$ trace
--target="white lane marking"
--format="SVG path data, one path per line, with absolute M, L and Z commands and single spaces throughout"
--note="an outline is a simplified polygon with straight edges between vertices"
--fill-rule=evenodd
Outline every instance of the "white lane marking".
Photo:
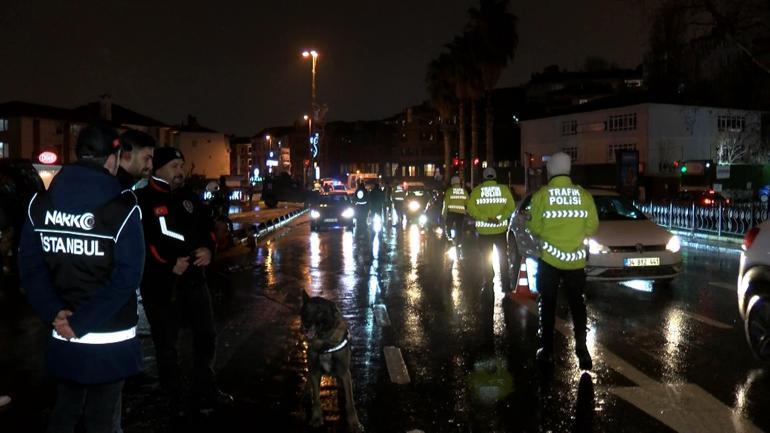
M 610 391 L 677 431 L 683 433 L 719 432 L 762 433 L 751 421 L 742 417 L 697 385 L 693 384 L 670 385 L 657 382 L 600 344 L 595 342 L 590 348 L 594 352 L 600 353 L 605 365 L 640 386 L 630 387 L 611 388 Z M 556 317 L 555 329 L 567 337 L 573 336 L 571 330 L 563 319 Z M 513 298 L 516 302 L 523 306 L 536 317 L 538 313 L 535 301 Z
M 409 374 L 402 356 L 401 351 L 399 348 L 391 346 L 384 347 L 384 353 L 388 372 L 392 382 L 398 384 L 406 384 L 410 383 L 410 379 Z
M 685 316 L 711 326 L 722 329 L 732 329 L 733 327 L 727 324 L 698 314 L 685 311 L 681 309 L 677 309 L 681 314 Z
M 708 285 L 728 290 L 735 293 L 737 290 L 737 285 L 733 283 L 715 282 L 709 282 Z
M 679 432 L 693 432 L 716 433 L 730 432 L 751 433 L 762 431 L 727 407 L 714 397 L 695 384 L 658 384 L 653 386 L 613 388 L 609 391 L 631 403 L 662 423 Z
M 374 314 L 376 323 L 381 327 L 390 326 L 391 324 L 387 310 L 387 307 L 383 304 L 376 304 L 374 307 Z

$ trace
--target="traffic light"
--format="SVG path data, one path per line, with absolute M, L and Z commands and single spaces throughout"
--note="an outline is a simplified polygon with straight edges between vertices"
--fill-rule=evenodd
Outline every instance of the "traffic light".
M 455 167 L 459 167 L 460 163 L 460 161 L 458 157 L 454 157 L 452 163 L 453 166 Z
M 475 158 L 473 161 L 473 165 L 478 165 L 479 163 L 479 158 Z
M 687 172 L 687 166 L 683 164 L 682 166 L 681 164 L 680 171 L 682 174 L 686 174 Z

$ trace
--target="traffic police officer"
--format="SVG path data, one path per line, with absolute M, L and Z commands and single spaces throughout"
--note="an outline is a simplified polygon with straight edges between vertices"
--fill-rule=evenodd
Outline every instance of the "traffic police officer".
M 160 147 L 155 150 L 153 159 L 154 173 L 147 186 L 137 192 L 142 210 L 147 252 L 145 275 L 140 288 L 156 351 L 160 382 L 170 395 L 174 417 L 185 415 L 181 399 L 182 387 L 176 346 L 180 327 L 183 320 L 192 328 L 194 342 L 194 354 L 193 403 L 202 410 L 229 403 L 233 397 L 221 392 L 216 385 L 213 368 L 216 340 L 210 293 L 206 283 L 205 267 L 209 265 L 214 250 L 213 223 L 196 196 L 184 190 L 184 157 L 177 148 Z
M 445 192 L 444 196 L 442 214 L 445 220 L 445 226 L 448 238 L 455 239 L 458 245 L 461 243 L 463 232 L 463 222 L 466 211 L 466 204 L 468 197 L 466 190 L 461 186 L 461 182 L 458 176 L 451 177 L 451 186 Z
M 474 219 L 479 241 L 480 250 L 484 263 L 488 270 L 485 274 L 485 286 L 492 286 L 494 273 L 492 265 L 487 259 L 493 251 L 493 247 L 497 247 L 497 255 L 501 276 L 502 290 L 505 294 L 510 291 L 510 272 L 508 262 L 507 233 L 509 219 L 515 209 L 515 203 L 509 188 L 505 185 L 498 184 L 496 180 L 496 172 L 493 168 L 489 167 L 483 170 L 484 182 L 473 189 L 467 202 L 466 208 L 469 215 Z
M 598 229 L 599 224 L 595 205 L 592 196 L 579 186 L 573 184 L 570 177 L 571 161 L 570 156 L 564 153 L 558 153 L 551 156 L 547 164 L 547 169 L 550 179 L 548 183 L 533 195 L 531 202 L 531 217 L 527 227 L 541 241 L 541 257 L 538 262 L 537 278 L 536 283 L 539 294 L 540 347 L 537 352 L 537 360 L 549 364 L 553 363 L 553 336 L 558 286 L 563 285 L 567 292 L 574 327 L 576 352 L 580 368 L 590 370 L 592 366 L 592 361 L 586 345 L 587 322 L 585 305 L 583 295 L 586 278 L 584 270 L 586 258 L 584 240 Z
M 363 181 L 359 181 L 357 188 L 354 193 L 353 202 L 355 210 L 357 221 L 363 221 L 365 222 L 368 216 L 369 206 L 369 194 L 366 189 Z
M 136 291 L 142 276 L 144 253 L 141 214 L 133 191 L 123 191 L 115 176 L 119 162 L 120 145 L 117 132 L 110 127 L 93 125 L 84 128 L 78 136 L 76 148 L 77 162 L 63 167 L 47 190 L 32 197 L 28 209 L 28 220 L 22 233 L 19 265 L 22 285 L 27 291 L 29 302 L 45 322 L 53 325 L 49 335 L 47 360 L 49 373 L 59 381 L 56 404 L 49 419 L 48 432 L 73 432 L 81 417 L 86 431 L 108 433 L 120 429 L 118 411 L 124 379 L 141 370 L 141 345 L 136 337 L 137 315 Z

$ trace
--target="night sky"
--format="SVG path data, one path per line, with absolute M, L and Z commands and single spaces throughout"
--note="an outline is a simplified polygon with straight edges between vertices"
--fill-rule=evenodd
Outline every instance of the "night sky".
M 478 2 L 473 0 L 318 0 L 233 1 L 169 0 L 1 0 L 0 13 L 0 101 L 17 100 L 71 108 L 95 100 L 101 93 L 111 93 L 114 102 L 173 125 L 182 121 L 188 113 L 196 115 L 201 124 L 228 133 L 252 135 L 263 127 L 290 124 L 308 111 L 310 96 L 310 62 L 299 55 L 305 47 L 315 47 L 320 53 L 317 76 L 319 101 L 330 105 L 328 120 L 368 120 L 386 117 L 425 99 L 424 75 L 426 65 L 466 23 L 466 9 Z M 549 63 L 571 68 L 581 67 L 586 56 L 601 56 L 628 68 L 640 63 L 647 39 L 648 16 L 635 0 L 511 0 L 511 9 L 519 18 L 519 48 L 512 65 L 505 72 L 499 87 L 520 84 Z

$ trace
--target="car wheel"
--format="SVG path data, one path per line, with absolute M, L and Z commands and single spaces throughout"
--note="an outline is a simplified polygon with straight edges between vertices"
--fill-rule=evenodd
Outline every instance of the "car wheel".
M 745 332 L 748 343 L 751 349 L 757 358 L 763 361 L 770 361 L 770 299 L 761 296 L 755 295 L 750 301 L 748 305 L 745 322 Z

